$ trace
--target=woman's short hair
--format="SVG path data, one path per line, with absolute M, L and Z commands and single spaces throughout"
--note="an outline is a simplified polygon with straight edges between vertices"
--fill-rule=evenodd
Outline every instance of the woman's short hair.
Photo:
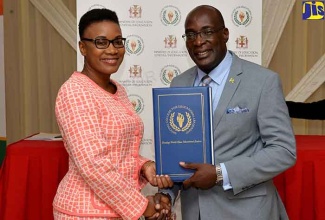
M 98 8 L 90 10 L 83 15 L 80 19 L 78 27 L 79 27 L 79 37 L 81 38 L 83 35 L 86 28 L 90 25 L 97 22 L 106 21 L 110 21 L 115 23 L 118 25 L 119 25 L 119 21 L 116 12 L 113 11 L 105 8 Z

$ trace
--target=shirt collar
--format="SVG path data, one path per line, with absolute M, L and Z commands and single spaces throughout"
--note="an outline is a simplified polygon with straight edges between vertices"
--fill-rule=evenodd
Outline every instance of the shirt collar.
M 221 84 L 228 72 L 227 70 L 230 68 L 232 60 L 232 56 L 228 50 L 227 51 L 226 55 L 219 65 L 212 70 L 209 74 L 209 75 L 212 79 L 215 82 L 219 85 Z M 200 82 L 202 79 L 206 74 L 205 72 L 198 68 L 198 76 Z

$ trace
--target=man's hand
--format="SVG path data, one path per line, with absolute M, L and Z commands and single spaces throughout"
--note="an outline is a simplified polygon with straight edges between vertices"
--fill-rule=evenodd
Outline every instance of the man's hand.
M 170 203 L 168 203 L 169 200 L 167 196 L 167 200 L 157 193 L 155 196 L 147 196 L 147 198 L 149 201 L 146 209 L 144 213 L 143 214 L 147 220 L 163 220 L 169 217 L 171 212 L 171 207 Z
M 172 204 L 171 206 L 171 201 L 170 196 L 168 196 L 162 193 L 156 193 L 154 197 L 155 205 L 155 209 L 158 211 L 165 209 L 169 211 L 171 210 Z
M 160 175 L 162 176 L 156 175 L 156 173 L 155 162 L 151 161 L 145 162 L 141 169 L 142 174 L 148 181 L 152 186 L 158 186 L 158 188 L 168 188 L 173 186 L 173 182 L 168 175 Z
M 190 163 L 180 162 L 179 164 L 184 168 L 189 169 L 196 170 L 194 174 L 189 178 L 183 182 L 183 187 L 186 189 L 190 187 L 195 187 L 201 189 L 209 189 L 216 185 L 217 176 L 216 173 L 216 169 L 214 165 L 208 164 Z

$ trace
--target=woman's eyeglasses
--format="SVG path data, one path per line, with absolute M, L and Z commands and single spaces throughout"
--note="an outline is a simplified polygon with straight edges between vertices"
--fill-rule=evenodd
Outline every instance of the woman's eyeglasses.
M 104 38 L 88 39 L 90 38 L 81 38 L 82 41 L 89 41 L 94 43 L 96 47 L 96 48 L 101 49 L 105 49 L 109 47 L 110 43 L 112 43 L 115 48 L 122 48 L 124 47 L 126 38 L 119 37 L 112 40 L 111 40 Z

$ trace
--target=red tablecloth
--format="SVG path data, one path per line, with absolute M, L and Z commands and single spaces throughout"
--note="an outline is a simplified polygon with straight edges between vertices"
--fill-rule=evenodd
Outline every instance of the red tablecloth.
M 66 173 L 68 169 L 68 156 L 63 146 L 63 141 L 33 141 L 23 140 L 7 146 L 6 155 L 0 173 L 0 220 L 49 220 L 53 219 L 53 213 L 52 202 L 55 195 L 58 184 Z
M 12 144 L 8 146 L 6 156 L 0 174 L 0 220 L 49 220 L 53 219 L 52 212 L 52 203 L 58 184 L 68 170 L 68 156 L 63 146 L 62 141 L 30 141 L 24 140 Z M 325 179 L 323 170 L 325 167 L 325 136 L 296 136 L 298 159 L 296 165 L 274 179 L 275 184 L 286 207 L 290 220 L 325 220 Z
M 275 184 L 285 205 L 290 220 L 325 220 L 325 144 L 325 136 L 310 136 L 296 135 L 297 147 L 297 161 L 296 165 L 274 179 Z

